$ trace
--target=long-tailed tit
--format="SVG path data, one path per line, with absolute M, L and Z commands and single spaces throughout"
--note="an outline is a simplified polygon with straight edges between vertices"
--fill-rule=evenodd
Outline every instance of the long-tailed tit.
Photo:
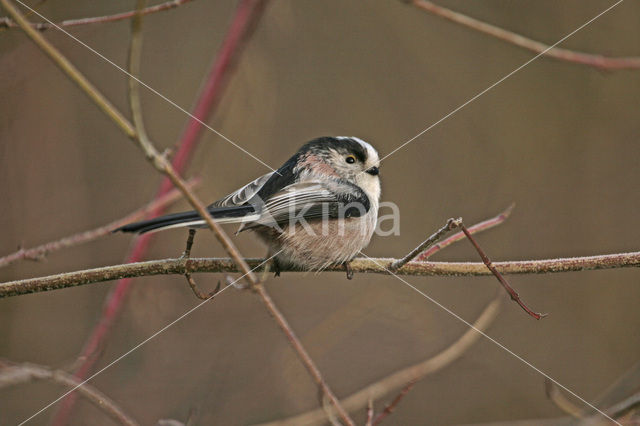
M 262 176 L 234 192 L 208 206 L 207 210 L 218 223 L 241 223 L 239 231 L 251 229 L 269 246 L 269 256 L 278 253 L 273 259 L 276 274 L 282 269 L 320 270 L 334 264 L 348 264 L 369 242 L 376 226 L 380 195 L 379 158 L 377 151 L 368 143 L 355 137 L 321 137 L 306 143 L 286 162 L 276 171 Z M 142 233 L 180 227 L 195 228 L 207 227 L 205 221 L 194 211 L 168 215 L 123 226 L 118 231 Z

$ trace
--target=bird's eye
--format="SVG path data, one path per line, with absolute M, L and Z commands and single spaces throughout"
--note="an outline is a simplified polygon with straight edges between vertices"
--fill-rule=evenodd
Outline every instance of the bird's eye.
M 346 157 L 345 160 L 347 163 L 351 164 L 355 163 L 356 160 L 354 156 L 352 155 L 350 155 Z

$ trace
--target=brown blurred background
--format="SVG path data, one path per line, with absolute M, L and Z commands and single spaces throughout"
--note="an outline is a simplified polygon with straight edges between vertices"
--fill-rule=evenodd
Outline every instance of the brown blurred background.
M 478 239 L 494 260 L 534 259 L 636 251 L 640 248 L 640 72 L 601 72 L 593 68 L 541 58 L 382 162 L 383 198 L 401 207 L 401 236 L 374 239 L 365 253 L 372 256 L 402 256 L 451 216 L 461 216 L 470 224 L 493 215 L 516 201 L 513 218 Z M 532 57 L 531 53 L 426 14 L 399 1 L 307 1 L 272 1 L 246 51 L 211 125 L 275 168 L 304 142 L 319 135 L 355 135 L 370 141 L 384 155 Z M 150 201 L 160 180 L 135 146 L 16 28 L 0 34 L 0 255 L 105 224 Z M 317 407 L 317 389 L 256 296 L 230 289 L 91 381 L 145 425 L 163 418 L 185 419 L 195 407 L 199 424 L 245 424 L 276 419 Z M 342 273 L 307 274 L 287 273 L 267 286 L 338 396 L 345 396 L 386 375 L 439 352 L 466 330 L 464 325 L 393 277 L 358 274 L 349 282 Z M 539 323 L 526 316 L 515 304 L 508 304 L 488 334 L 588 400 L 592 400 L 640 358 L 637 268 L 549 275 L 512 276 L 511 282 L 534 308 L 552 314 Z M 452 424 L 560 416 L 561 412 L 544 397 L 543 377 L 485 339 L 454 364 L 417 385 L 389 420 L 388 424 Z M 103 298 L 114 282 L 0 300 L 0 357 L 66 368 L 73 362 L 100 313 Z M 226 30 L 236 2 L 195 1 L 172 11 L 146 17 L 141 79 L 188 110 Z M 447 1 L 440 4 L 547 43 L 555 42 L 609 6 L 613 2 L 572 0 L 568 1 Z M 102 367 L 198 303 L 180 276 L 139 278 L 99 362 Z M 205 178 L 197 193 L 210 202 L 267 171 L 265 167 L 208 131 L 186 175 Z M 617 56 L 640 55 L 640 2 L 625 2 L 563 43 L 566 48 Z M 127 235 L 112 235 L 90 244 L 50 255 L 45 262 L 23 262 L 0 270 L 0 282 L 123 262 L 133 240 Z M 499 285 L 493 278 L 412 278 L 408 281 L 471 322 Z M 119 107 L 127 112 L 125 75 L 53 29 L 44 33 Z M 16 424 L 59 396 L 63 388 L 40 382 L 0 391 L 0 425 Z M 173 147 L 183 128 L 186 115 L 143 89 L 143 103 L 148 132 L 160 147 Z M 70 32 L 122 66 L 126 64 L 129 22 L 71 28 Z M 109 14 L 131 9 L 135 1 L 84 2 L 49 0 L 40 11 L 53 20 Z M 187 232 L 172 231 L 156 235 L 149 260 L 180 255 Z M 102 413 L 81 399 L 72 424 L 109 423 Z M 463 242 L 440 253 L 435 260 L 479 260 L 470 244 Z M 224 256 L 211 234 L 199 232 L 193 256 Z M 262 256 L 265 251 L 248 232 L 234 238 L 245 256 Z M 199 284 L 212 289 L 221 275 L 200 275 Z M 54 410 L 49 409 L 30 424 L 46 424 Z M 172 211 L 188 208 L 182 201 Z

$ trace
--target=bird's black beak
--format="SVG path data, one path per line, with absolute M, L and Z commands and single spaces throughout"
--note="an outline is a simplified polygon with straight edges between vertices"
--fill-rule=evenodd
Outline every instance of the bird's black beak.
M 375 176 L 379 175 L 379 168 L 375 166 L 370 168 L 365 172 L 373 176 Z

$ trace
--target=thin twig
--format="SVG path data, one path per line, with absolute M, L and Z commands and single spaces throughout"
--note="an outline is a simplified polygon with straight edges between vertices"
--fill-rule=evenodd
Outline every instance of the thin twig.
M 259 283 L 253 287 L 265 304 L 271 314 L 285 334 L 290 343 L 298 353 L 301 359 L 315 380 L 318 385 L 326 396 L 331 402 L 338 414 L 347 425 L 354 425 L 354 423 L 326 383 L 318 368 L 317 368 L 306 350 L 297 337 L 285 318 L 280 312 L 273 302 L 263 285 Z
M 463 223 L 461 218 L 456 219 L 450 218 L 444 226 L 437 231 L 415 248 L 403 258 L 393 263 L 389 267 L 390 272 L 394 272 L 409 262 L 415 259 L 419 255 L 438 241 L 446 233 L 458 227 Z
M 135 16 L 136 10 L 110 15 L 67 20 L 54 24 L 59 27 L 66 27 L 90 24 L 112 22 L 129 19 Z M 141 12 L 142 15 L 146 15 L 175 8 L 193 0 L 172 0 L 163 3 L 145 8 Z M 0 18 L 0 28 L 10 28 L 20 26 L 8 18 Z M 50 22 L 40 22 L 38 23 L 29 23 L 34 28 L 41 31 L 54 27 Z
M 475 343 L 483 336 L 474 329 L 470 328 L 465 331 L 461 337 L 448 347 L 436 355 L 421 362 L 398 371 L 364 388 L 342 400 L 343 407 L 350 412 L 354 412 L 367 406 L 370 400 L 378 400 L 387 394 L 402 388 L 409 382 L 422 380 L 429 375 L 441 370 L 452 363 L 460 357 Z M 318 425 L 323 424 L 326 418 L 323 410 L 317 409 L 293 417 L 263 424 L 260 426 L 308 425 Z M 486 306 L 473 325 L 478 330 L 485 331 L 497 317 L 504 299 L 504 291 L 496 292 L 496 297 Z
M 227 86 L 228 76 L 233 69 L 244 44 L 251 34 L 262 14 L 266 1 L 253 2 L 243 1 L 239 5 L 204 87 L 200 92 L 193 115 L 187 127 L 187 131 L 182 137 L 172 164 L 177 171 L 184 170 L 197 144 L 199 133 L 196 129 L 201 128 L 201 120 L 206 120 Z M 75 373 L 78 378 L 85 378 L 97 359 L 98 349 L 102 347 L 125 301 L 132 283 L 130 279 L 123 279 L 110 291 L 104 303 L 101 317 L 84 346 L 78 359 L 82 363 Z M 18 18 L 18 22 L 25 31 L 54 61 L 65 72 L 70 73 L 71 78 L 79 84 L 82 90 L 90 96 L 110 118 L 116 117 L 115 121 L 128 137 L 132 138 L 136 136 L 131 124 L 121 118 L 119 112 L 112 113 L 113 106 L 101 97 L 87 81 L 80 76 L 62 55 L 49 45 L 42 37 L 26 28 L 30 25 L 26 20 Z M 142 259 L 152 238 L 152 233 L 137 238 L 136 242 L 128 258 L 128 262 L 135 262 Z M 161 196 L 173 188 L 171 180 L 165 177 L 162 181 L 156 197 Z M 60 409 L 69 411 L 74 402 L 72 394 L 63 401 Z M 151 216 L 160 216 L 163 212 L 163 208 L 157 208 Z M 121 16 L 121 19 L 133 16 L 135 11 Z M 1 4 L 11 6 L 7 0 Z M 151 12 L 152 8 L 147 8 L 144 12 Z
M 78 379 L 63 371 L 59 370 L 55 370 L 48 367 L 29 363 L 16 364 L 3 361 L 0 370 L 0 388 L 8 387 L 30 382 L 36 380 L 45 380 L 61 384 L 67 387 L 74 388 L 89 401 L 114 420 L 123 425 L 134 426 L 139 424 L 128 415 L 112 400 L 93 386 L 87 383 L 83 383 Z
M 515 203 L 513 203 L 502 212 L 492 218 L 491 218 L 468 227 L 469 232 L 473 235 L 480 232 L 490 229 L 503 223 L 511 214 L 515 206 Z M 425 261 L 439 251 L 456 242 L 465 238 L 464 232 L 460 231 L 435 244 L 429 248 L 425 250 L 414 259 L 416 261 Z
M 44 53 L 50 57 L 53 61 L 74 83 L 78 85 L 82 92 L 88 96 L 98 107 L 108 117 L 131 139 L 136 139 L 136 133 L 134 127 L 118 109 L 76 68 L 61 52 L 47 41 L 38 31 L 34 29 L 10 0 L 0 0 L 0 4 L 4 7 L 14 20 L 27 35 Z
M 373 422 L 374 411 L 373 404 L 373 400 L 369 399 L 367 404 L 366 419 L 365 426 L 373 426 L 372 422 Z
M 201 291 L 197 285 L 191 274 L 187 273 L 186 272 L 185 276 L 190 287 L 193 292 L 199 299 L 204 300 L 210 299 L 214 296 L 220 291 L 221 287 L 221 283 L 222 282 L 218 281 L 216 288 L 212 291 L 208 293 Z
M 250 286 L 255 289 L 282 330 L 319 386 L 332 403 L 341 418 L 349 425 L 355 424 L 341 407 L 338 400 L 329 388 L 318 369 L 285 319 L 276 307 L 263 286 L 259 282 L 244 259 L 228 236 L 209 214 L 204 204 L 185 186 L 184 182 L 175 172 L 173 168 L 158 152 L 149 140 L 139 137 L 137 141 L 148 159 L 158 171 L 169 177 L 174 185 L 180 189 L 190 203 L 205 221 L 225 250 L 232 258 L 242 272 Z M 195 284 L 192 280 L 188 280 L 190 285 Z
M 198 144 L 203 128 L 202 124 L 213 112 L 228 85 L 229 77 L 234 70 L 239 57 L 263 13 L 266 1 L 252 2 L 243 1 L 238 6 L 221 46 L 216 55 L 203 87 L 200 91 L 191 116 L 181 137 L 172 162 L 174 169 L 180 173 L 185 170 Z M 104 344 L 121 310 L 133 283 L 131 278 L 122 278 L 111 290 L 106 298 L 100 319 L 92 331 L 84 346 L 78 359 L 82 363 L 76 371 L 76 377 L 85 378 L 97 360 L 97 352 Z M 142 260 L 154 234 L 149 233 L 138 237 L 128 257 L 128 262 L 137 262 Z M 155 196 L 159 197 L 173 189 L 170 178 L 164 177 Z M 60 410 L 70 408 L 73 404 L 73 393 L 62 402 Z M 163 214 L 163 209 L 158 208 L 150 216 L 155 217 Z
M 128 70 L 129 74 L 128 83 L 128 92 L 129 105 L 131 110 L 133 123 L 136 131 L 139 143 L 149 147 L 145 150 L 149 150 L 152 144 L 148 137 L 144 123 L 140 98 L 140 85 L 138 81 L 140 74 L 140 62 L 141 58 L 143 37 L 142 36 L 142 12 L 147 0 L 137 0 L 136 12 L 131 21 L 131 34 L 129 47 L 128 64 Z
M 250 286 L 259 287 L 259 282 L 233 243 L 219 225 L 211 218 L 205 206 L 187 187 L 175 170 L 157 150 L 150 140 L 142 140 L 130 122 L 114 107 L 106 99 L 63 55 L 52 46 L 35 30 L 28 23 L 8 0 L 0 1 L 20 26 L 70 77 L 102 109 L 113 119 L 132 140 L 138 144 L 151 164 L 160 172 L 166 175 L 171 181 L 185 196 L 194 209 L 198 212 L 224 248 L 243 273 Z M 342 419 L 349 425 L 354 424 L 335 396 L 330 390 L 318 370 L 289 326 L 261 286 L 258 293 L 274 318 L 294 347 L 305 365 L 317 383 L 331 402 Z M 255 0 L 245 0 L 244 4 L 251 6 L 255 5 Z
M 615 404 L 611 407 L 606 410 L 607 414 L 614 418 L 618 418 L 622 416 L 627 414 L 630 410 L 637 409 L 640 405 L 640 391 L 634 394 Z
M 499 271 L 495 267 L 491 261 L 478 244 L 464 225 L 460 224 L 461 229 L 479 254 L 487 268 L 489 269 L 502 285 L 508 293 L 513 301 L 514 301 L 532 317 L 538 320 L 547 316 L 547 314 L 538 313 L 533 311 L 523 302 L 518 294 L 509 284 Z
M 0 298 L 48 291 L 132 277 L 193 273 L 200 272 L 240 272 L 231 258 L 192 258 L 188 259 L 174 258 L 109 266 L 29 279 L 0 283 Z M 594 256 L 523 261 L 496 262 L 492 265 L 503 274 L 531 274 L 554 273 L 634 267 L 640 267 L 640 252 L 633 252 Z M 395 274 L 409 276 L 480 276 L 493 275 L 482 262 L 410 262 L 398 270 Z M 387 266 L 398 259 L 391 258 L 355 258 L 350 265 L 356 273 L 366 273 L 389 274 Z M 248 265 L 255 266 L 262 262 L 263 258 L 246 258 Z M 327 267 L 326 272 L 345 272 L 342 265 Z M 283 269 L 282 273 L 296 270 Z M 262 271 L 263 267 L 255 270 Z
M 635 394 L 639 391 L 638 386 L 640 382 L 640 361 L 637 361 L 630 369 L 626 371 L 613 383 L 605 389 L 603 393 L 597 397 L 595 406 L 613 407 L 618 405 L 621 401 L 627 400 L 629 395 Z M 583 409 L 583 418 L 595 414 L 597 417 L 599 414 L 594 412 L 592 409 Z M 608 414 L 616 414 L 610 412 Z
M 152 149 L 153 145 L 147 135 L 143 120 L 140 99 L 138 79 L 140 68 L 140 60 L 142 48 L 142 17 L 141 12 L 145 4 L 145 0 L 138 0 L 135 14 L 131 23 L 131 35 L 128 60 L 129 80 L 128 78 L 129 103 L 132 114 L 135 136 L 134 140 L 138 141 L 140 145 Z M 76 376 L 80 379 L 86 377 L 92 365 L 96 362 L 99 353 L 97 349 L 102 346 L 104 340 L 95 342 L 93 332 L 88 341 L 90 345 L 84 347 L 78 359 L 80 363 L 76 371 Z M 66 397 L 58 407 L 51 422 L 52 426 L 62 426 L 68 424 L 77 398 L 73 392 Z M 105 339 L 116 315 L 119 309 L 111 311 L 103 310 L 103 316 L 95 330 L 101 331 L 106 328 L 107 330 L 99 335 Z M 118 291 L 121 287 L 120 282 L 114 292 L 108 295 L 107 301 L 111 300 L 114 293 L 118 301 L 124 300 L 124 295 Z
M 399 403 L 408 393 L 414 386 L 417 380 L 411 380 L 400 392 L 393 400 L 390 404 L 386 405 L 383 411 L 377 416 L 373 422 L 373 426 L 377 425 L 383 421 L 386 417 L 393 413 Z
M 138 220 L 159 208 L 163 208 L 180 199 L 182 195 L 177 189 L 174 189 L 160 197 L 155 199 L 145 206 L 137 210 L 122 218 L 97 228 L 72 235 L 31 248 L 27 249 L 21 249 L 16 252 L 0 258 L 0 268 L 8 265 L 22 259 L 35 260 L 43 259 L 49 253 L 72 247 L 92 241 L 107 235 L 116 229 L 130 222 Z M 191 179 L 188 183 L 191 189 L 200 183 L 200 179 Z
M 320 402 L 322 407 L 331 426 L 342 426 L 342 425 L 333 411 L 331 403 L 327 397 L 320 393 Z
M 579 418 L 583 417 L 582 409 L 575 405 L 564 396 L 551 380 L 546 377 L 544 383 L 545 389 L 545 393 L 548 398 L 559 408 L 564 412 L 570 415 L 575 418 Z
M 411 4 L 423 10 L 456 23 L 536 53 L 545 52 L 544 56 L 564 61 L 591 66 L 603 70 L 640 69 L 640 57 L 607 57 L 602 55 L 590 54 L 556 47 L 547 51 L 549 46 L 521 35 L 484 22 L 424 0 L 413 0 Z
M 187 272 L 185 276 L 189 286 L 196 297 L 202 300 L 206 300 L 213 297 L 220 291 L 221 287 L 221 283 L 222 282 L 218 281 L 216 288 L 212 291 L 208 293 L 201 291 L 198 286 L 191 274 Z M 190 257 L 192 247 L 194 242 L 194 238 L 196 233 L 196 229 L 188 229 L 188 237 L 186 243 L 185 251 L 181 257 L 183 259 L 189 259 Z M 230 285 L 236 282 L 233 280 L 229 280 L 227 276 L 227 280 Z

